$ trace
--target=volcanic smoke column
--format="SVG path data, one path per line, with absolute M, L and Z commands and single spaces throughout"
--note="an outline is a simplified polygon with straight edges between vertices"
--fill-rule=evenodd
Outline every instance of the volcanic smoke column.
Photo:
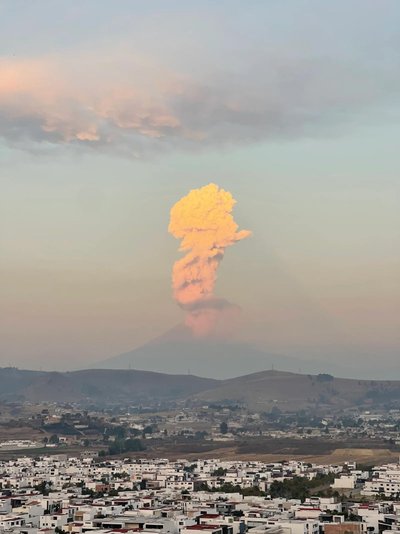
M 236 202 L 230 193 L 221 189 L 211 182 L 209 185 L 191 191 L 173 206 L 170 213 L 170 222 L 168 230 L 174 237 L 181 240 L 180 251 L 187 251 L 186 255 L 173 265 L 172 279 L 173 295 L 180 306 L 187 312 L 186 323 L 192 330 L 195 335 L 207 335 L 214 330 L 219 315 L 228 308 L 233 307 L 228 301 L 214 297 L 214 288 L 217 270 L 227 247 L 249 236 L 252 233 L 246 230 L 239 231 L 231 213 Z

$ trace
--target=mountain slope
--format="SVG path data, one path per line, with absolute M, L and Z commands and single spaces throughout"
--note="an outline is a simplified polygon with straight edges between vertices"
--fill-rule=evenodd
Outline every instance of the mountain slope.
M 214 339 L 193 338 L 188 328 L 180 325 L 157 338 L 136 349 L 96 363 L 91 367 L 106 369 L 138 369 L 168 373 L 184 373 L 189 372 L 199 376 L 225 379 L 273 368 L 289 371 L 316 372 L 326 370 L 326 364 L 319 364 L 285 356 L 265 352 L 249 344 L 241 343 L 235 343 Z
M 193 400 L 199 402 L 239 402 L 256 411 L 271 410 L 274 406 L 282 411 L 297 411 L 301 409 L 330 408 L 336 410 L 356 406 L 375 406 L 395 401 L 400 403 L 400 381 L 382 381 L 360 380 L 337 378 L 327 374 L 313 375 L 305 375 L 271 370 L 226 380 L 212 390 L 202 392 L 194 396 Z
M 221 381 L 189 375 L 175 375 L 133 370 L 118 370 L 96 369 L 62 373 L 58 372 L 30 371 L 11 368 L 0 368 L 0 401 L 33 401 L 81 402 L 100 405 L 119 404 L 136 404 L 183 400 L 194 404 L 221 403 L 240 403 L 257 412 L 278 408 L 282 411 L 292 411 L 321 409 L 335 411 L 356 406 L 369 407 L 384 406 L 391 402 L 400 407 L 400 381 L 383 381 L 359 380 L 336 378 L 328 374 L 306 375 L 270 370 Z
M 148 401 L 176 400 L 187 397 L 206 389 L 210 389 L 218 385 L 218 381 L 190 375 L 166 375 L 151 372 L 130 370 L 86 370 L 71 372 L 40 372 L 20 370 L 12 368 L 2 368 L 0 372 L 0 400 L 15 400 L 75 402 L 82 401 L 101 403 L 131 402 L 135 403 Z

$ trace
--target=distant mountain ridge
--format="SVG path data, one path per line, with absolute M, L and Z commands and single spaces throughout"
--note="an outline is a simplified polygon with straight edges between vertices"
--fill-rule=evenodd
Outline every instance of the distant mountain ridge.
M 254 411 L 270 411 L 275 408 L 285 412 L 290 411 L 324 409 L 338 411 L 342 409 L 362 406 L 366 409 L 371 407 L 384 406 L 394 402 L 400 407 L 400 381 L 366 380 L 360 380 L 344 378 L 337 378 L 329 374 L 300 374 L 270 370 L 251 374 L 224 381 L 213 389 L 196 394 L 191 398 L 199 403 L 210 402 L 217 403 L 234 402 L 244 405 Z
M 189 375 L 178 375 L 154 373 L 146 371 L 124 370 L 106 370 L 98 369 L 69 372 L 52 372 L 21 370 L 14 368 L 0 368 L 0 400 L 26 400 L 34 402 L 46 401 L 110 403 L 122 402 L 140 403 L 147 401 L 177 400 L 214 387 L 220 383 L 216 380 Z
M 400 406 L 400 381 L 360 380 L 337 378 L 325 373 L 317 375 L 301 374 L 272 370 L 255 373 L 223 381 L 189 375 L 176 375 L 134 370 L 118 370 L 94 369 L 71 372 L 53 372 L 20 370 L 13 368 L 0 368 L 0 401 L 61 402 L 76 402 L 100 405 L 117 404 L 142 404 L 147 402 L 184 401 L 187 405 L 224 404 L 239 403 L 256 412 L 278 409 L 282 411 L 317 410 L 337 411 L 348 408 L 361 407 L 365 409 L 380 406 L 387 407 L 395 403 Z

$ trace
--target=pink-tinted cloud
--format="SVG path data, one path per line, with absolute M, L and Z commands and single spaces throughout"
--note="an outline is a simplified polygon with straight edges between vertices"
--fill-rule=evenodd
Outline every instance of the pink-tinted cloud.
M 27 140 L 35 142 L 47 141 L 52 143 L 71 142 L 79 142 L 109 144 L 116 142 L 119 132 L 133 132 L 143 137 L 154 138 L 163 137 L 167 131 L 180 128 L 180 121 L 167 106 L 166 101 L 171 91 L 166 79 L 151 78 L 139 69 L 132 73 L 132 80 L 119 80 L 111 69 L 108 73 L 105 64 L 99 64 L 96 73 L 90 72 L 86 75 L 80 71 L 75 75 L 73 65 L 63 65 L 53 60 L 0 60 L 0 113 L 2 125 L 0 134 L 8 140 Z
M 73 57 L 65 56 L 30 59 L 0 59 L 0 138 L 10 145 L 35 146 L 45 143 L 60 145 L 70 144 L 117 148 L 136 154 L 167 146 L 190 147 L 207 144 L 243 143 L 270 138 L 286 138 L 320 134 L 328 124 L 331 129 L 346 122 L 353 115 L 385 99 L 385 77 L 373 79 L 351 65 L 329 64 L 323 61 L 280 58 L 266 58 L 253 72 L 241 73 L 208 72 L 194 78 L 188 73 L 177 73 L 152 60 L 136 57 L 127 53 L 114 54 L 110 52 L 97 55 L 92 53 Z

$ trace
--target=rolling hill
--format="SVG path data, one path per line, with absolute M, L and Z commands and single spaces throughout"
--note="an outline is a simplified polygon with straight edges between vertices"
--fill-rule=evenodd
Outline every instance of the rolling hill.
M 140 403 L 148 401 L 176 400 L 188 397 L 203 390 L 211 389 L 220 383 L 215 380 L 189 375 L 168 375 L 144 371 L 128 370 L 86 370 L 71 372 L 49 372 L 20 370 L 13 368 L 1 368 L 0 373 L 0 400 L 26 400 L 34 402 L 45 401 L 74 402 L 90 402 L 102 404 L 119 402 L 124 403 Z
M 284 411 L 297 411 L 301 409 L 312 409 L 327 408 L 335 410 L 357 406 L 383 405 L 389 402 L 396 401 L 400 403 L 400 381 L 359 380 L 336 378 L 328 374 L 308 375 L 270 370 L 223 381 L 213 389 L 194 395 L 193 400 L 200 402 L 238 402 L 255 411 L 269 411 L 274 407 Z
M 157 373 L 148 371 L 93 369 L 71 372 L 51 372 L 20 370 L 13 368 L 1 368 L 0 373 L 0 401 L 29 401 L 34 402 L 47 401 L 91 403 L 100 405 L 117 404 L 142 404 L 148 402 L 174 401 L 183 400 L 194 405 L 216 403 L 239 403 L 246 406 L 253 411 L 269 411 L 277 408 L 282 411 L 317 410 L 327 410 L 334 411 L 357 406 L 366 407 L 384 405 L 395 402 L 400 405 L 400 381 L 377 381 L 336 378 L 327 374 L 309 375 L 270 370 L 221 381 L 189 375 L 177 375 Z

